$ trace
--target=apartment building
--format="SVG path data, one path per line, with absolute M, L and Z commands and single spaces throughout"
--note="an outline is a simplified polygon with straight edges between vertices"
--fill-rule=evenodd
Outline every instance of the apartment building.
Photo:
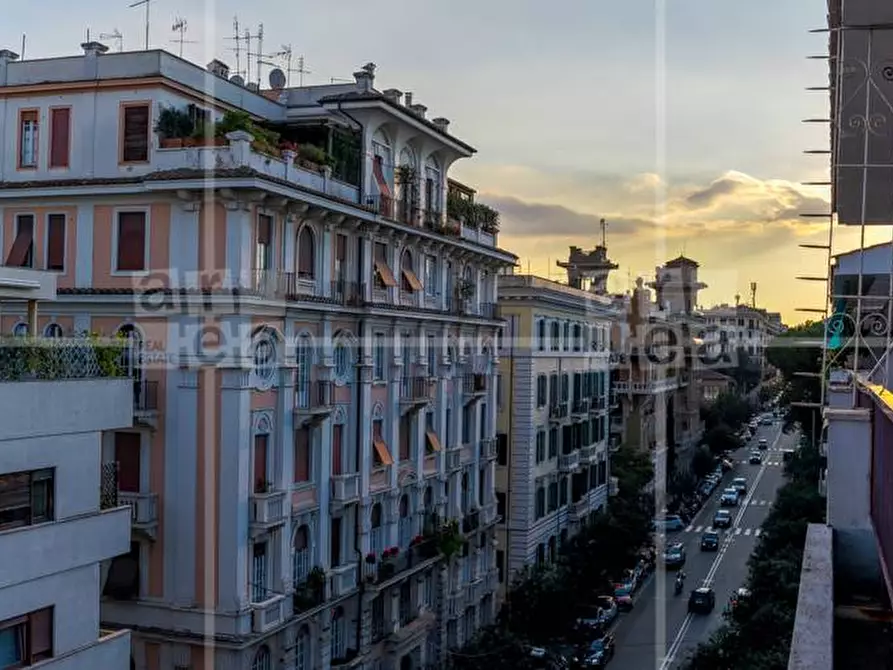
M 618 315 L 609 297 L 530 275 L 508 274 L 498 277 L 500 314 L 507 324 L 501 348 L 496 491 L 500 521 L 497 527 L 497 562 L 503 588 L 509 584 L 514 573 L 526 565 L 554 560 L 562 543 L 607 503 L 609 474 L 608 429 L 609 348 L 611 323 Z
M 201 68 L 163 51 L 111 53 L 93 41 L 74 57 L 27 61 L 0 50 L 0 198 L 5 264 L 50 270 L 58 277 L 59 301 L 44 329 L 125 336 L 138 349 L 132 360 L 136 383 L 134 422 L 104 438 L 103 453 L 123 498 L 133 504 L 135 535 L 128 554 L 112 564 L 102 606 L 103 625 L 132 629 L 135 668 L 417 668 L 440 663 L 449 647 L 460 644 L 492 616 L 496 586 L 494 539 L 495 396 L 497 272 L 517 259 L 497 246 L 498 214 L 470 198 L 449 197 L 447 175 L 454 162 L 475 152 L 408 92 L 376 89 L 374 64 L 357 70 L 354 83 L 285 89 L 272 73 L 270 91 L 244 85 L 220 60 Z M 0 316 L 3 332 L 34 332 L 14 310 Z
M 7 332 L 0 340 L 0 574 L 0 667 L 13 668 L 32 666 L 51 669 L 95 667 L 122 670 L 130 667 L 130 632 L 102 630 L 100 624 L 100 591 L 108 573 L 108 560 L 128 552 L 131 539 L 131 510 L 102 498 L 101 448 L 103 431 L 128 428 L 132 423 L 132 380 L 125 376 L 124 347 L 117 343 L 59 337 L 57 331 L 47 338 L 13 337 Z M 52 314 L 56 290 L 56 274 L 0 266 L 0 310 L 24 311 L 25 325 L 53 324 L 37 310 L 45 305 Z
M 763 366 L 766 362 L 766 350 L 772 339 L 781 332 L 780 315 L 769 313 L 764 309 L 742 304 L 730 305 L 722 304 L 703 310 L 702 315 L 707 325 L 704 338 L 710 357 L 715 360 L 725 358 L 732 364 L 736 359 L 737 352 L 743 350 L 753 360 Z

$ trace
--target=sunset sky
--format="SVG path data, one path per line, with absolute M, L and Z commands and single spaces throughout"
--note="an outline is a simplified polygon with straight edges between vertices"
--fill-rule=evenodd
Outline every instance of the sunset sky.
M 590 248 L 600 237 L 598 219 L 607 218 L 609 254 L 620 266 L 609 286 L 624 292 L 638 275 L 652 275 L 656 265 L 683 252 L 701 263 L 705 305 L 733 301 L 736 292 L 746 295 L 751 281 L 758 282 L 757 302 L 793 323 L 805 319 L 794 308 L 822 306 L 822 287 L 793 277 L 825 274 L 823 252 L 799 249 L 797 243 L 827 240 L 827 225 L 797 217 L 800 212 L 827 212 L 826 191 L 799 186 L 802 181 L 827 179 L 827 157 L 804 155 L 804 149 L 827 149 L 827 126 L 801 123 L 802 119 L 828 116 L 825 95 L 804 90 L 827 82 L 826 63 L 806 56 L 824 53 L 826 35 L 806 32 L 824 24 L 825 0 L 752 0 L 748 2 L 633 0 L 454 0 L 447 2 L 396 0 L 324 2 L 304 0 L 204 1 L 152 0 L 151 45 L 176 51 L 170 26 L 178 15 L 189 22 L 184 56 L 202 64 L 217 56 L 235 67 L 231 40 L 233 15 L 250 29 L 264 23 L 266 53 L 288 44 L 307 59 L 305 83 L 328 83 L 332 77 L 346 78 L 367 60 L 378 64 L 376 87 L 409 90 L 433 115 L 451 118 L 451 131 L 478 148 L 478 156 L 455 167 L 453 176 L 478 189 L 481 199 L 502 211 L 500 245 L 521 256 L 523 269 L 560 278 L 555 262 L 572 244 Z M 7 3 L 0 29 L 0 45 L 21 52 L 22 33 L 26 34 L 26 58 L 75 54 L 89 27 L 94 36 L 119 28 L 127 50 L 143 48 L 144 10 L 127 8 L 131 0 L 43 0 L 39 13 L 27 3 Z M 835 252 L 858 245 L 855 231 L 835 230 Z

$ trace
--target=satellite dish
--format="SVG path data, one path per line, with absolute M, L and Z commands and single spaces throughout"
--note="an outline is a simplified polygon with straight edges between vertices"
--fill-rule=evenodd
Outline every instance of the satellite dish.
M 235 75 L 230 78 L 231 82 L 238 86 L 240 86 L 244 87 L 245 83 L 245 81 L 243 77 L 239 75 Z
M 272 89 L 279 90 L 285 87 L 286 81 L 286 77 L 283 71 L 279 68 L 275 68 L 269 72 L 269 82 Z

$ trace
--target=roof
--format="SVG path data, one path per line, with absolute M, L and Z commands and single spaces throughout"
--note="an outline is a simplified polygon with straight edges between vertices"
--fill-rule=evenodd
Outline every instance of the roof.
M 728 375 L 724 374 L 708 368 L 701 371 L 699 375 L 702 380 L 706 379 L 714 381 L 725 381 L 734 382 L 734 379 Z
M 682 255 L 678 256 L 678 257 L 666 262 L 663 267 L 685 267 L 683 266 L 699 268 L 699 264 L 695 261 Z
M 476 153 L 476 149 L 441 128 L 428 119 L 409 113 L 406 107 L 376 91 L 353 91 L 345 93 L 325 96 L 316 101 L 322 106 L 328 103 L 363 102 L 380 102 L 421 123 L 434 132 L 457 144 L 472 153 Z

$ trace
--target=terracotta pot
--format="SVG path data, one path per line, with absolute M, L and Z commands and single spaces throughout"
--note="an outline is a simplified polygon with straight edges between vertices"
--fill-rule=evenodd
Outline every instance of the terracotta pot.
M 161 140 L 161 148 L 181 148 L 184 142 L 183 138 L 165 138 Z
M 194 139 L 196 138 L 185 138 L 183 141 L 183 146 L 186 147 L 194 147 L 198 146 L 198 140 Z

